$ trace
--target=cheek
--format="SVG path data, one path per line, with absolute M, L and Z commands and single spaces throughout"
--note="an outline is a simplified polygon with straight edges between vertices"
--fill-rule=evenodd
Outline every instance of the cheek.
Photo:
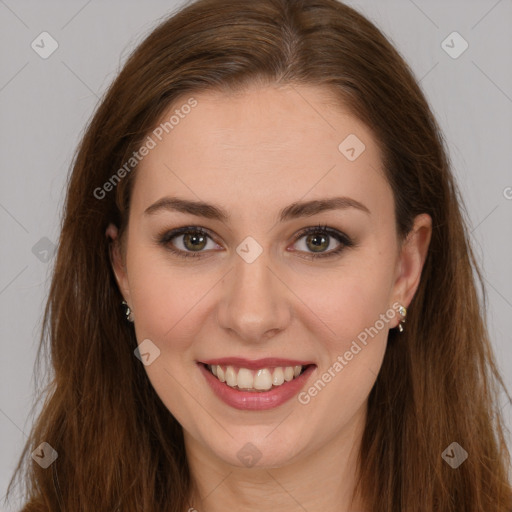
M 368 249 L 354 254 L 342 261 L 338 269 L 331 272 L 317 271 L 308 275 L 296 275 L 290 283 L 290 287 L 295 290 L 305 306 L 300 306 L 302 320 L 308 321 L 311 332 L 324 332 L 323 339 L 331 355 L 348 349 L 352 341 L 377 323 L 377 329 L 386 335 L 394 314 L 392 306 L 392 287 L 394 275 L 394 261 L 392 252 L 374 251 Z M 365 339 L 363 334 L 359 339 Z
M 321 319 L 321 326 L 310 312 L 310 329 L 318 334 L 320 329 L 325 334 L 316 338 L 321 341 L 320 359 L 317 376 L 312 384 L 299 398 L 300 404 L 309 405 L 319 412 L 319 418 L 338 410 L 338 424 L 346 422 L 365 401 L 377 378 L 386 349 L 388 333 L 395 313 L 391 303 L 392 299 L 391 295 L 394 272 L 394 257 L 392 251 L 368 250 L 359 253 L 356 257 L 345 260 L 343 267 L 324 284 L 325 294 L 318 293 L 319 288 L 303 288 L 304 303 L 315 304 L 311 308 Z M 319 423 L 318 428 L 323 428 Z
M 392 280 L 393 260 L 391 251 L 377 250 L 378 244 L 369 244 L 340 262 L 339 267 L 294 271 L 287 274 L 286 281 L 300 299 L 295 305 L 300 320 L 319 336 L 321 330 L 325 332 L 324 342 L 336 350 L 342 350 L 365 329 L 375 324 L 381 313 L 385 313 L 392 306 L 389 302 Z M 203 307 L 212 308 L 207 296 L 218 283 L 219 273 L 200 266 L 195 269 L 193 263 L 183 262 L 170 262 L 167 255 L 143 246 L 137 246 L 132 249 L 128 261 L 132 305 L 136 319 L 137 339 L 149 338 L 165 348 L 171 338 L 173 351 L 185 349 L 200 329 L 201 322 L 197 321 Z
M 340 428 L 349 421 L 364 404 L 374 384 L 381 367 L 386 349 L 388 334 L 394 312 L 389 301 L 389 274 L 382 269 L 373 268 L 373 273 L 364 272 L 364 279 L 359 276 L 340 278 L 339 285 L 326 296 L 316 302 L 323 322 L 330 329 L 322 329 L 325 335 L 317 338 L 321 343 L 319 363 L 316 376 L 309 387 L 305 388 L 298 398 L 300 404 L 304 405 L 313 428 L 322 431 L 335 427 Z M 331 417 L 331 427 L 325 427 L 325 417 Z
M 148 250 L 132 253 L 128 269 L 130 280 L 131 298 L 134 311 L 136 332 L 138 341 L 149 337 L 161 350 L 176 352 L 184 350 L 194 338 L 195 330 L 199 329 L 199 323 L 189 321 L 196 314 L 202 298 L 215 282 L 205 275 L 197 281 L 190 273 L 180 268 L 171 266 L 166 257 Z
M 194 346 L 194 340 L 198 339 L 202 323 L 197 318 L 202 315 L 202 299 L 215 282 L 206 275 L 200 279 L 195 279 L 187 272 L 180 268 L 174 267 L 161 256 L 148 251 L 133 251 L 128 266 L 130 278 L 131 299 L 134 311 L 136 336 L 139 343 L 148 338 L 160 350 L 153 362 L 144 367 L 153 388 L 167 408 L 181 424 L 194 425 L 197 417 L 205 413 L 200 404 L 190 398 L 191 377 L 198 378 L 197 370 L 192 353 Z

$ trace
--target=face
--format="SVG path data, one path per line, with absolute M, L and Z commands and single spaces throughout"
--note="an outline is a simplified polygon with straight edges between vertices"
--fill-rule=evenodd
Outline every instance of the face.
M 197 102 L 193 108 L 182 108 L 189 96 L 172 106 L 164 120 L 180 109 L 179 121 L 167 133 L 149 134 L 156 143 L 138 166 L 133 192 L 124 254 L 115 251 L 114 270 L 122 293 L 133 312 L 136 336 L 148 363 L 144 367 L 158 396 L 183 427 L 187 441 L 224 463 L 243 467 L 254 450 L 253 466 L 277 467 L 308 456 L 344 434 L 364 414 L 367 398 L 379 371 L 386 348 L 388 331 L 399 323 L 398 303 L 407 307 L 417 287 L 430 236 L 428 216 L 419 216 L 408 241 L 402 247 L 396 234 L 393 193 L 384 176 L 379 150 L 371 131 L 341 107 L 322 88 L 254 86 L 239 95 L 211 92 L 191 95 Z M 202 209 L 171 202 L 176 199 L 213 205 Z M 109 234 L 115 239 L 116 229 L 110 225 Z M 214 376 L 204 364 L 211 364 Z

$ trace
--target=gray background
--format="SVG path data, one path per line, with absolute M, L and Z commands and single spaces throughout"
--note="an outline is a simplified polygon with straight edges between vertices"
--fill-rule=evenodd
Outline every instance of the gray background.
M 1 500 L 33 420 L 28 414 L 33 402 L 33 370 L 45 298 L 48 291 L 53 261 L 51 245 L 57 241 L 65 182 L 73 153 L 85 126 L 107 86 L 114 78 L 128 54 L 162 18 L 182 3 L 174 1 L 30 1 L 0 0 L 0 136 L 1 154 L 0 227 L 2 240 L 0 282 L 0 334 L 2 354 L 0 362 L 0 495 Z M 407 60 L 421 84 L 446 137 L 454 170 L 466 202 L 471 226 L 471 240 L 483 268 L 489 300 L 488 321 L 497 357 L 508 387 L 512 390 L 512 187 L 512 63 L 512 0 L 435 1 L 429 0 L 348 1 L 380 27 Z M 58 43 L 58 48 L 48 59 L 42 59 L 30 46 L 42 31 L 48 31 Z M 457 58 L 451 58 L 441 44 L 454 30 L 469 43 L 468 49 Z M 512 425 L 512 407 L 502 394 L 501 405 L 510 429 Z M 454 51 L 461 49 L 460 41 L 447 39 Z

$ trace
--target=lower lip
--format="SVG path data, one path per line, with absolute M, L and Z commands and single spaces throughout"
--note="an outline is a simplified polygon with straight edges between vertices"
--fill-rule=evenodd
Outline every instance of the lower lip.
M 264 410 L 277 407 L 289 400 L 299 392 L 304 387 L 308 377 L 312 374 L 316 367 L 315 365 L 308 366 L 304 372 L 299 376 L 283 384 L 268 391 L 240 391 L 223 383 L 209 371 L 203 363 L 197 363 L 207 382 L 218 397 L 228 405 L 234 408 L 242 410 Z

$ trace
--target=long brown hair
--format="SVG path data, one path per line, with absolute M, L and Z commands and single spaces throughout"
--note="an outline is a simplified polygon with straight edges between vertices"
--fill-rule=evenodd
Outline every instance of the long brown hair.
M 192 483 L 185 453 L 182 428 L 158 398 L 133 350 L 138 346 L 132 325 L 126 322 L 120 305 L 122 298 L 113 275 L 105 229 L 113 221 L 123 234 L 127 223 L 131 188 L 136 166 L 100 199 L 98 191 L 143 143 L 168 108 L 180 98 L 211 89 L 241 90 L 251 82 L 315 85 L 331 89 L 343 105 L 373 130 L 383 153 L 386 176 L 394 192 L 397 233 L 405 238 L 416 215 L 426 212 L 433 218 L 433 232 L 419 287 L 410 306 L 405 332 L 399 336 L 391 329 L 383 365 L 369 397 L 367 421 L 360 453 L 358 488 L 370 511 L 511 512 L 512 494 L 509 479 L 510 458 L 498 403 L 498 391 L 504 386 L 493 355 L 485 321 L 485 288 L 469 242 L 465 209 L 451 171 L 442 133 L 409 67 L 383 34 L 357 11 L 334 0 L 198 0 L 159 24 L 131 55 L 102 100 L 76 152 L 68 187 L 60 239 L 39 349 L 48 347 L 52 368 L 49 384 L 44 390 L 46 402 L 32 430 L 9 488 L 23 467 L 25 512 L 186 511 Z M 32 461 L 29 454 L 45 441 L 58 452 L 58 459 L 46 470 Z M 454 441 L 467 451 L 468 459 L 455 470 L 443 460 L 442 452 Z M 477 283 L 484 294 L 479 300 Z

